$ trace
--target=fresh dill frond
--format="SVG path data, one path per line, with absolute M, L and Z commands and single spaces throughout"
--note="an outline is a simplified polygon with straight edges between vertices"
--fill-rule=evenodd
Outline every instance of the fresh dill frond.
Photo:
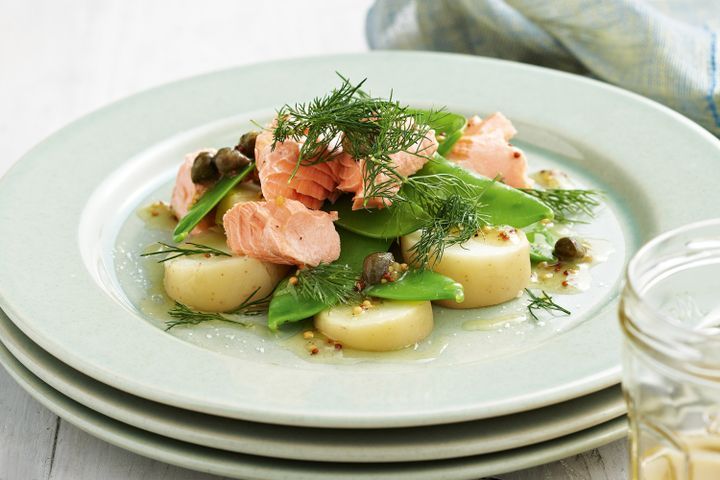
M 168 311 L 168 315 L 173 319 L 166 322 L 166 331 L 178 326 L 196 325 L 210 321 L 221 321 L 240 325 L 246 327 L 252 326 L 252 324 L 235 317 L 230 317 L 229 315 L 236 316 L 240 315 L 247 316 L 253 316 L 266 313 L 272 293 L 255 300 L 253 298 L 261 288 L 258 287 L 244 299 L 242 303 L 234 310 L 226 313 L 208 312 L 203 312 L 194 310 L 179 302 L 176 302 L 174 307 Z
M 423 267 L 431 266 L 441 260 L 445 249 L 453 245 L 465 243 L 475 236 L 485 223 L 476 209 L 461 196 L 453 194 L 445 198 L 429 212 L 430 220 L 422 227 L 420 239 L 411 249 L 413 262 Z
M 258 286 L 237 308 L 228 314 L 251 316 L 259 315 L 267 311 L 272 296 L 272 292 L 261 298 L 253 300 L 254 297 L 260 289 Z
M 574 222 L 581 222 L 577 217 L 584 215 L 589 217 L 593 217 L 595 213 L 595 209 L 601 205 L 600 199 L 602 196 L 602 192 L 597 190 L 571 189 L 522 189 L 522 191 L 540 200 L 553 210 L 556 221 L 561 223 Z
M 306 298 L 316 300 L 327 305 L 332 305 L 340 303 L 347 303 L 361 296 L 355 287 L 359 278 L 359 274 L 346 264 L 330 263 L 332 264 L 321 264 L 315 267 L 299 269 L 295 276 L 297 282 L 293 285 L 287 285 L 298 294 Z
M 174 307 L 168 311 L 168 315 L 173 319 L 165 322 L 166 326 L 166 331 L 178 326 L 198 325 L 198 324 L 210 321 L 221 321 L 240 325 L 246 327 L 252 326 L 252 324 L 238 319 L 231 318 L 220 313 L 202 312 L 193 310 L 181 303 L 176 302 Z
M 552 297 L 548 293 L 543 290 L 541 291 L 542 295 L 535 295 L 531 290 L 526 288 L 525 290 L 531 301 L 527 306 L 528 312 L 535 321 L 540 321 L 536 313 L 537 310 L 543 310 L 549 313 L 556 312 L 560 312 L 566 315 L 570 315 L 572 313 L 563 307 L 555 303 Z
M 441 260 L 445 249 L 453 245 L 464 244 L 478 234 L 483 226 L 488 225 L 488 216 L 480 212 L 483 206 L 482 197 L 485 189 L 470 185 L 451 175 L 440 174 L 409 178 L 405 186 L 405 197 L 399 201 L 411 202 L 420 207 L 427 217 L 420 229 L 421 235 L 419 240 L 411 249 L 413 263 L 423 268 L 433 265 Z
M 187 242 L 188 245 L 192 245 L 194 248 L 183 247 L 172 245 L 162 242 L 158 242 L 162 249 L 154 252 L 150 252 L 141 254 L 142 257 L 169 254 L 174 254 L 158 261 L 158 263 L 163 263 L 170 260 L 183 256 L 201 254 L 219 256 L 230 256 L 228 253 L 212 247 L 200 244 L 189 242 Z
M 276 122 L 273 131 L 274 140 L 273 147 L 278 143 L 290 139 L 303 143 L 298 161 L 298 165 L 308 165 L 330 161 L 342 148 L 339 138 L 342 132 L 350 131 L 362 138 L 367 138 L 375 133 L 376 129 L 372 123 L 363 120 L 367 118 L 367 111 L 364 104 L 365 97 L 358 94 L 365 80 L 354 86 L 346 79 L 342 77 L 342 84 L 325 96 L 316 98 L 306 103 L 286 104 L 277 111 Z
M 316 98 L 309 102 L 283 106 L 278 112 L 273 132 L 274 139 L 273 146 L 288 139 L 303 143 L 293 176 L 300 166 L 312 165 L 332 160 L 341 152 L 346 152 L 359 161 L 363 161 L 363 178 L 364 196 L 366 200 L 377 197 L 391 200 L 397 192 L 397 187 L 406 179 L 395 170 L 390 155 L 404 151 L 419 156 L 426 156 L 420 148 L 430 129 L 415 110 L 394 100 L 392 95 L 387 99 L 373 97 L 361 90 L 364 80 L 355 85 L 340 75 L 342 82 L 340 86 L 324 96 Z

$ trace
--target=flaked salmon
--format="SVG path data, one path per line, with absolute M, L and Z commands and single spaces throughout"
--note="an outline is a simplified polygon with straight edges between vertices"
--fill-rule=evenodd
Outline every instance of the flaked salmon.
M 515 188 L 527 188 L 532 186 L 532 181 L 527 175 L 527 160 L 522 150 L 511 145 L 509 141 L 517 132 L 511 122 L 502 114 L 497 112 L 483 120 L 479 116 L 474 116 L 469 119 L 463 135 L 455 144 L 447 157 L 462 167 L 490 178 L 500 177 L 501 181 Z
M 303 265 L 314 266 L 336 260 L 340 254 L 340 240 L 332 222 L 338 219 L 337 212 L 327 212 L 310 209 L 300 201 L 277 196 L 273 201 L 256 201 L 237 204 L 224 215 L 223 222 L 229 247 L 233 253 L 276 264 Z
M 256 138 L 255 155 L 263 195 L 268 201 L 280 197 L 299 201 L 309 208 L 318 210 L 326 199 L 336 200 L 337 174 L 334 166 L 329 165 L 330 162 L 300 166 L 293 177 L 300 153 L 301 143 L 291 139 L 276 143 L 273 149 L 273 133 L 267 128 Z
M 263 195 L 268 200 L 280 197 L 297 200 L 312 209 L 319 209 L 325 200 L 334 201 L 341 192 L 353 193 L 353 209 L 368 208 L 381 208 L 390 204 L 386 198 L 365 198 L 363 181 L 364 161 L 358 161 L 346 153 L 341 153 L 331 161 L 310 165 L 301 166 L 293 176 L 303 143 L 290 139 L 276 143 L 273 150 L 273 135 L 271 129 L 266 129 L 256 139 L 256 158 Z M 392 166 L 401 176 L 408 176 L 417 172 L 437 150 L 438 144 L 433 130 L 429 130 L 425 137 L 410 147 L 408 151 L 391 154 Z M 376 184 L 388 181 L 389 177 L 380 173 L 375 180 Z M 388 189 L 387 193 L 396 193 L 399 189 L 399 184 L 395 184 Z
M 211 185 L 197 184 L 192 181 L 191 175 L 191 171 L 194 161 L 198 154 L 204 152 L 215 153 L 215 149 L 202 149 L 186 155 L 183 162 L 178 171 L 171 198 L 171 209 L 175 216 L 180 219 L 186 215 L 190 209 L 197 201 L 208 189 Z M 192 231 L 191 233 L 196 234 L 206 230 L 214 225 L 213 216 L 207 214 Z
M 363 181 L 363 171 L 365 167 L 364 161 L 357 161 L 345 153 L 336 160 L 340 165 L 338 189 L 342 191 L 354 193 L 353 202 L 353 209 L 370 208 L 382 208 L 390 205 L 390 200 L 383 198 L 372 197 L 366 199 Z M 428 160 L 437 150 L 438 144 L 433 130 L 430 130 L 423 138 L 406 151 L 395 153 L 389 156 L 392 161 L 391 166 L 399 175 L 406 177 L 415 173 L 423 167 Z M 387 181 L 391 179 L 386 174 L 380 174 L 375 179 L 376 185 Z M 397 193 L 400 187 L 399 183 L 395 182 L 387 191 L 391 194 Z

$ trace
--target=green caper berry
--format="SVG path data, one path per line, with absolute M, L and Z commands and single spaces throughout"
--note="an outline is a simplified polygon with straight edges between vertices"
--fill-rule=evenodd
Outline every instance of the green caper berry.
M 388 273 L 390 265 L 394 263 L 395 260 L 393 254 L 389 252 L 378 252 L 368 255 L 363 262 L 363 267 L 362 280 L 368 285 L 376 284 L 381 282 L 384 276 Z
M 555 244 L 553 254 L 558 258 L 562 260 L 573 260 L 583 258 L 586 254 L 586 249 L 578 239 L 570 237 L 562 237 Z
M 194 183 L 199 183 L 213 181 L 219 177 L 219 173 L 213 161 L 213 155 L 208 152 L 202 152 L 196 156 L 191 169 L 191 178 Z
M 255 159 L 255 147 L 256 139 L 260 132 L 256 131 L 251 131 L 242 135 L 237 146 L 234 148 L 238 151 L 250 159 Z
M 214 162 L 217 169 L 222 175 L 229 175 L 247 166 L 251 162 L 248 158 L 237 150 L 225 147 L 219 150 L 214 157 Z

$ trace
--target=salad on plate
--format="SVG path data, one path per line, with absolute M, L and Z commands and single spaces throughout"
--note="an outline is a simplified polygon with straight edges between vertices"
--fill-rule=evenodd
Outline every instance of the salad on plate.
M 441 109 L 420 109 L 407 106 L 392 98 L 375 97 L 363 90 L 363 84 L 341 77 L 339 87 L 308 102 L 282 106 L 271 121 L 243 134 L 236 146 L 204 148 L 187 154 L 178 171 L 169 205 L 158 203 L 145 207 L 146 215 L 173 217 L 172 241 L 150 245 L 141 255 L 162 264 L 164 293 L 174 302 L 165 325 L 170 329 L 217 321 L 255 327 L 250 317 L 266 314 L 268 331 L 279 331 L 289 323 L 304 322 L 301 334 L 308 355 L 331 354 L 347 349 L 378 352 L 400 350 L 419 343 L 433 331 L 433 308 L 478 309 L 511 302 L 522 302 L 525 321 L 539 321 L 539 315 L 567 315 L 571 312 L 553 298 L 590 288 L 589 268 L 603 258 L 597 245 L 574 232 L 575 224 L 591 221 L 603 198 L 599 191 L 579 188 L 567 174 L 550 168 L 530 174 L 526 154 L 510 142 L 518 131 L 502 113 L 467 117 Z

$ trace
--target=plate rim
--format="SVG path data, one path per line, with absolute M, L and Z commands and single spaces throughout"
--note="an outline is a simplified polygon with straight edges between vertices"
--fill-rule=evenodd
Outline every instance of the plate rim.
M 477 478 L 530 468 L 562 459 L 602 446 L 625 437 L 628 431 L 625 417 L 614 419 L 594 427 L 549 441 L 512 450 L 467 457 L 417 462 L 382 463 L 327 463 L 280 459 L 228 452 L 195 445 L 151 433 L 118 422 L 72 400 L 43 382 L 13 357 L 4 345 L 0 344 L 0 364 L 14 381 L 27 393 L 46 408 L 89 435 L 136 454 L 180 467 L 228 477 L 259 480 L 279 475 L 288 480 L 355 480 L 376 478 L 380 475 L 389 480 L 429 480 L 442 477 L 447 480 Z
M 580 380 L 564 382 L 549 388 L 534 391 L 530 394 L 518 395 L 500 405 L 497 401 L 439 410 L 389 418 L 385 416 L 356 415 L 348 417 L 337 412 L 325 414 L 314 412 L 312 416 L 304 415 L 299 419 L 293 410 L 240 409 L 235 404 L 211 403 L 196 397 L 178 398 L 176 391 L 171 395 L 149 383 L 108 371 L 107 365 L 100 367 L 81 362 L 75 354 L 37 330 L 4 293 L 0 280 L 0 305 L 23 332 L 44 348 L 73 367 L 99 380 L 136 395 L 189 409 L 239 418 L 254 419 L 275 423 L 314 426 L 370 428 L 375 427 L 423 425 L 452 422 L 512 413 L 551 404 L 602 389 L 619 381 L 620 361 Z M 238 72 L 304 62 L 338 62 L 384 58 L 397 61 L 404 58 L 469 61 L 491 67 L 502 67 L 554 77 L 589 85 L 643 104 L 685 126 L 718 149 L 720 142 L 708 132 L 690 120 L 662 105 L 638 95 L 598 81 L 540 67 L 495 59 L 485 59 L 466 55 L 423 52 L 374 52 L 358 54 L 322 56 L 282 61 L 275 61 L 223 70 L 165 84 L 114 102 L 73 122 L 55 133 L 39 144 L 14 165 L 0 180 L 0 198 L 12 179 L 19 175 L 24 159 L 28 159 L 71 130 L 80 128 L 121 106 L 137 102 L 165 89 L 182 87 L 192 83 Z
M 597 426 L 625 415 L 625 403 L 618 386 L 609 388 L 616 390 L 615 394 L 602 391 L 535 411 L 518 413 L 528 425 L 524 431 L 521 427 L 511 427 L 510 433 L 501 425 L 487 425 L 504 419 L 497 418 L 443 425 L 412 428 L 410 432 L 404 432 L 399 436 L 395 434 L 399 429 L 367 430 L 333 430 L 261 424 L 224 418 L 219 430 L 214 430 L 212 424 L 221 418 L 152 402 L 117 390 L 74 370 L 43 350 L 20 332 L 0 309 L 0 342 L 18 362 L 41 381 L 64 396 L 100 414 L 134 427 L 159 435 L 202 446 L 246 454 L 297 460 L 325 461 L 329 457 L 334 462 L 396 462 L 440 460 L 500 452 L 549 441 Z M 547 409 L 563 409 L 576 408 L 571 416 L 572 424 L 564 426 L 555 411 L 555 418 L 546 421 Z M 496 438 L 478 437 L 473 439 L 472 434 L 481 434 L 489 430 L 503 433 Z M 170 409 L 165 415 L 171 416 L 173 421 L 153 415 L 158 409 Z M 104 397 L 113 397 L 113 401 L 126 404 L 117 407 Z M 192 416 L 190 423 L 184 424 L 183 414 Z M 272 442 L 274 434 L 283 437 L 281 442 Z M 571 402 L 583 402 L 580 412 Z M 303 442 L 298 445 L 296 438 L 302 434 Z M 328 431 L 336 438 L 328 438 Z M 442 430 L 439 438 L 437 428 Z M 239 432 L 244 435 L 232 437 Z M 408 436 L 412 444 L 407 444 Z

